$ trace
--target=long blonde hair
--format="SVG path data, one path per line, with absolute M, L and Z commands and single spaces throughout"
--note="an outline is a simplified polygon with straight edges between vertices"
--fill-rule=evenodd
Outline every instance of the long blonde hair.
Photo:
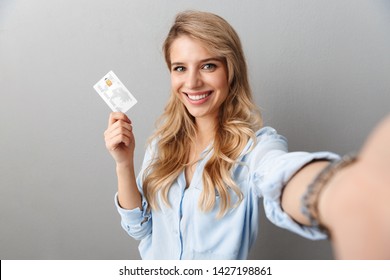
M 218 216 L 222 216 L 233 206 L 229 191 L 233 191 L 237 197 L 237 204 L 242 200 L 242 193 L 232 177 L 231 170 L 251 137 L 255 142 L 255 133 L 262 125 L 261 114 L 254 104 L 248 80 L 246 64 L 240 40 L 237 34 L 227 21 L 220 17 L 211 13 L 195 11 L 187 11 L 178 14 L 163 45 L 163 50 L 168 69 L 171 69 L 170 48 L 175 39 L 182 35 L 186 35 L 203 43 L 209 50 L 225 60 L 228 71 L 229 94 L 220 108 L 217 127 L 212 149 L 212 154 L 204 167 L 203 178 L 203 188 L 198 204 L 203 211 L 209 211 L 214 208 L 217 194 L 220 198 L 220 207 Z M 153 161 L 144 172 L 143 191 L 151 209 L 158 209 L 157 194 L 161 196 L 165 204 L 169 206 L 168 195 L 170 187 L 189 162 L 189 152 L 188 143 L 193 142 L 196 134 L 196 127 L 194 119 L 189 113 L 176 94 L 171 93 L 170 99 L 157 123 L 157 129 L 148 142 L 157 141 L 157 149 Z

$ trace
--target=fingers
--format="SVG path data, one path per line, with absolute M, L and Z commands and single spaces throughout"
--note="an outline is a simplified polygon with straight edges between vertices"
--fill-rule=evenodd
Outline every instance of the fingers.
M 125 146 L 129 147 L 134 141 L 133 129 L 131 123 L 130 119 L 124 114 L 120 112 L 115 112 L 110 114 L 109 121 L 109 125 L 104 133 L 104 137 L 106 144 L 106 148 L 110 150 L 115 150 L 122 142 Z
M 112 112 L 109 117 L 108 127 L 109 126 L 110 126 L 119 120 L 123 120 L 121 121 L 129 123 L 131 124 L 131 120 L 127 117 L 127 115 L 121 112 Z
M 105 138 L 108 139 L 113 138 L 119 135 L 123 135 L 129 137 L 133 137 L 131 124 L 125 123 L 121 121 L 118 121 L 115 123 L 107 129 L 104 133 Z
M 130 133 L 133 129 L 132 124 L 128 122 L 126 122 L 122 120 L 117 120 L 117 121 L 110 125 L 107 129 L 107 131 L 113 132 L 111 131 L 118 130 L 119 132 L 123 132 L 130 131 Z
M 122 144 L 123 144 L 127 147 L 129 147 L 133 142 L 133 137 L 122 134 L 118 134 L 118 135 L 108 138 L 105 139 L 106 144 L 106 148 L 109 150 L 114 150 L 119 146 Z

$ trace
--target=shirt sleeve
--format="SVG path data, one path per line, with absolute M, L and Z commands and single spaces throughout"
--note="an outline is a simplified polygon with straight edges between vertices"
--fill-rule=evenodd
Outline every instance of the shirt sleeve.
M 288 214 L 283 211 L 280 198 L 284 187 L 294 174 L 304 166 L 314 160 L 331 160 L 338 159 L 339 156 L 330 152 L 288 152 L 287 144 L 287 140 L 273 129 L 268 127 L 264 129 L 258 136 L 258 142 L 254 150 L 256 161 L 252 163 L 254 172 L 253 177 L 253 185 L 258 195 L 263 197 L 264 208 L 267 218 L 273 223 L 278 226 L 289 230 L 306 238 L 314 240 L 319 239 L 323 239 L 328 237 L 316 227 L 304 226 L 294 221 Z
M 147 211 L 148 204 L 143 194 L 142 186 L 143 182 L 142 183 L 143 175 L 144 171 L 150 163 L 152 158 L 152 149 L 149 147 L 146 152 L 144 158 L 142 166 L 141 171 L 138 175 L 136 181 L 139 192 L 140 191 L 142 198 L 142 210 L 138 207 L 130 210 L 122 208 L 119 204 L 118 199 L 118 193 L 115 194 L 115 198 L 114 202 L 118 212 L 121 218 L 121 225 L 124 230 L 132 237 L 137 240 L 143 239 L 147 236 L 152 233 L 152 217 L 151 213 Z

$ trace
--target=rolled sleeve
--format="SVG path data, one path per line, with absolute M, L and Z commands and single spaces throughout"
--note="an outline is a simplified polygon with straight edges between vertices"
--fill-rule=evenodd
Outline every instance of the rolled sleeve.
M 124 230 L 132 237 L 137 240 L 141 240 L 151 233 L 151 215 L 146 212 L 147 205 L 146 201 L 143 201 L 142 210 L 138 207 L 134 209 L 130 210 L 125 209 L 120 206 L 118 200 L 118 195 L 116 192 L 115 199 L 115 205 L 119 214 L 121 218 L 121 225 Z
M 287 152 L 287 142 L 284 137 L 277 134 L 275 130 L 270 131 L 265 139 L 260 139 L 263 143 L 259 142 L 258 144 L 262 145 L 261 152 L 261 158 L 257 163 L 253 177 L 254 186 L 257 190 L 258 194 L 263 197 L 264 208 L 267 218 L 273 223 L 278 226 L 289 230 L 306 238 L 314 240 L 319 239 L 323 239 L 327 237 L 324 233 L 317 228 L 302 225 L 293 220 L 281 207 L 281 195 L 284 187 L 293 176 L 298 171 L 305 165 L 314 160 L 331 160 L 338 159 L 339 155 L 329 152 Z
M 284 212 L 281 206 L 281 196 L 283 188 L 292 177 L 299 170 L 305 165 L 314 160 L 324 159 L 325 160 L 332 160 L 338 158 L 337 155 L 327 152 L 308 153 L 304 152 L 292 152 L 280 156 L 276 159 L 274 159 L 273 167 L 269 171 L 264 177 L 264 181 L 262 185 L 262 190 L 265 213 L 268 219 L 276 225 L 280 227 L 285 228 L 302 236 L 313 240 L 318 239 L 323 239 L 327 237 L 324 233 L 317 228 L 302 225 L 296 222 L 288 215 Z

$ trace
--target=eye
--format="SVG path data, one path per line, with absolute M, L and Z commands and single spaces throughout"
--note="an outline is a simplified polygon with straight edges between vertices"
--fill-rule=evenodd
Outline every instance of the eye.
M 177 66 L 172 69 L 174 70 L 172 71 L 181 72 L 185 71 L 185 67 L 183 66 Z
M 210 63 L 206 63 L 208 64 L 204 64 L 202 67 L 203 70 L 212 71 L 216 69 L 217 68 L 216 64 Z

